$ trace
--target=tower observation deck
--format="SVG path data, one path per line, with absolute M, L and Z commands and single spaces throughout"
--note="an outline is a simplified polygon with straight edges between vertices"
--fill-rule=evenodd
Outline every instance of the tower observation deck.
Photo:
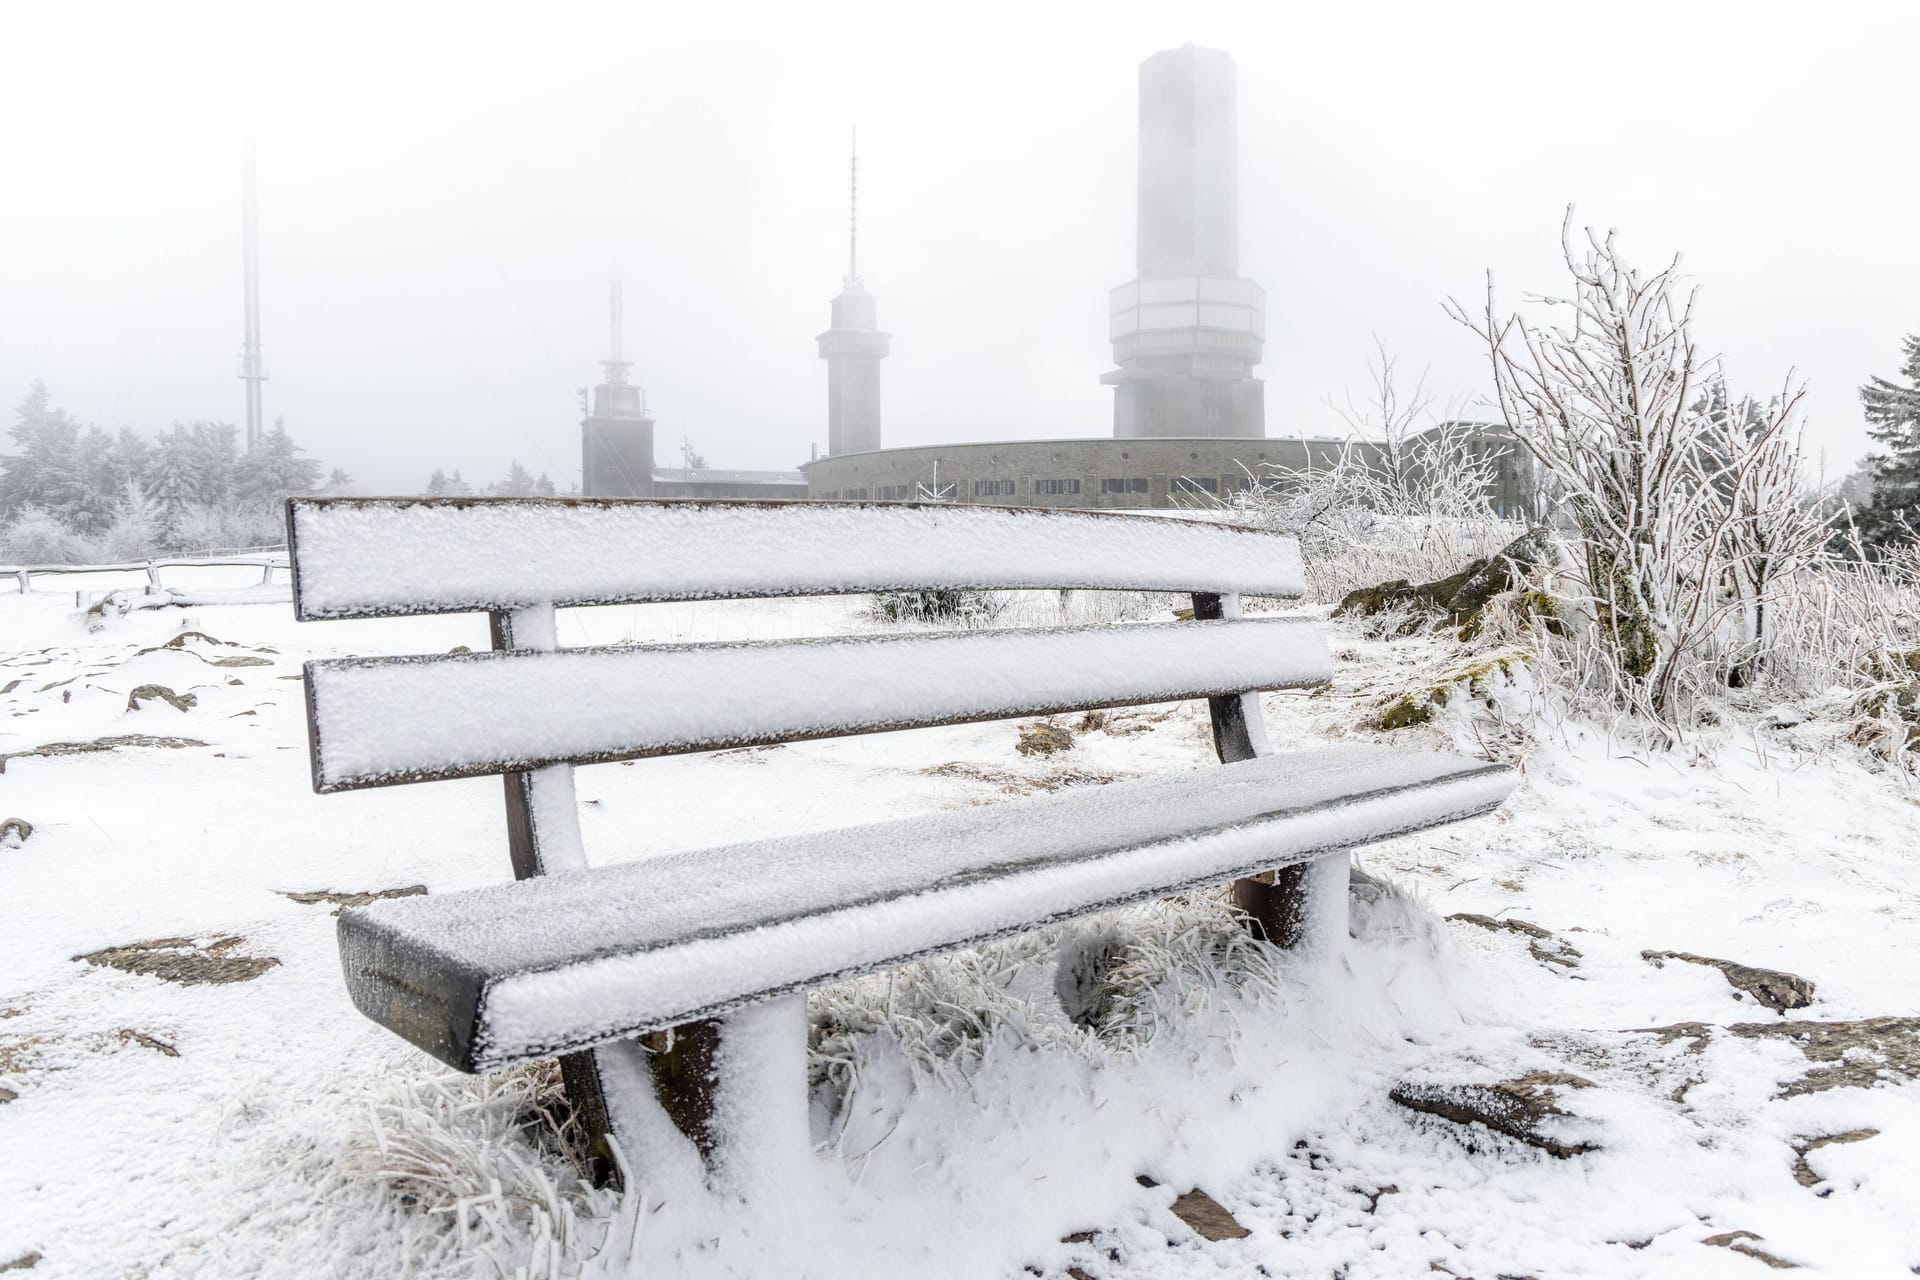
M 1262 359 L 1266 295 L 1259 285 L 1238 275 L 1237 74 L 1231 55 L 1190 45 L 1154 54 L 1140 66 L 1136 277 L 1110 292 L 1110 335 L 1116 367 L 1101 378 L 1115 389 L 1115 437 L 1264 437 L 1264 385 L 1251 371 Z
M 890 335 L 877 329 L 877 299 L 865 289 L 858 270 L 857 245 L 857 148 L 850 162 L 849 265 L 841 293 L 831 300 L 831 327 L 817 336 L 819 356 L 828 364 L 828 456 L 834 456 L 881 449 L 881 362 L 890 352 Z

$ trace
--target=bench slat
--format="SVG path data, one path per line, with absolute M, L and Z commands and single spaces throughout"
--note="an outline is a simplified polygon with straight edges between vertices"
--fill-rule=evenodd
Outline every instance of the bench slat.
M 548 602 L 562 607 L 682 600 L 859 593 L 897 589 L 1127 589 L 1298 597 L 1304 582 L 1297 546 L 1291 537 L 1221 524 L 1108 513 L 939 505 L 555 499 L 293 498 L 287 503 L 296 615 L 304 620 L 510 609 Z
M 1298 617 L 1031 630 L 912 633 L 901 635 L 310 661 L 306 666 L 315 790 L 321 792 L 522 770 L 559 762 L 588 763 L 934 725 L 1317 685 L 1330 677 L 1330 660 L 1316 622 Z
M 457 1069 L 490 1070 L 704 1017 L 762 999 L 1040 926 L 1485 812 L 1505 798 L 1517 779 L 1512 769 L 1471 760 L 1366 745 L 1270 757 L 968 810 L 678 854 L 450 894 L 392 900 L 342 914 L 338 928 L 348 987 L 360 1010 Z

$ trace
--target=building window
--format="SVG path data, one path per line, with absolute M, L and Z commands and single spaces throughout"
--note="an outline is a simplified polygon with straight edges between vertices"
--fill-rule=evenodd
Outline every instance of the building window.
M 1180 476 L 1173 479 L 1170 490 L 1175 493 L 1194 494 L 1202 493 L 1211 494 L 1217 492 L 1218 482 L 1214 477 L 1192 477 Z
M 1015 482 L 1011 480 L 978 480 L 973 483 L 973 495 L 977 497 L 1002 496 L 1012 496 L 1015 492 Z
M 868 489 L 864 487 L 858 488 L 850 488 L 845 491 L 844 496 L 847 500 L 866 500 L 869 495 Z
M 1104 478 L 1101 483 L 1101 492 L 1106 495 L 1147 493 L 1149 489 L 1149 481 L 1145 478 Z
M 1035 479 L 1034 484 L 1034 492 L 1038 495 L 1050 496 L 1073 495 L 1080 493 L 1081 485 L 1079 479 Z
M 912 485 L 888 485 L 878 486 L 874 491 L 875 498 L 882 501 L 900 501 L 908 499 L 912 494 Z

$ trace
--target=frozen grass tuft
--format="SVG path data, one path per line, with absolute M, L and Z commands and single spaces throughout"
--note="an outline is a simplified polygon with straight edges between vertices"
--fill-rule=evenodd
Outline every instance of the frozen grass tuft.
M 579 1135 L 566 1106 L 557 1063 L 543 1063 L 491 1076 L 440 1075 L 395 1081 L 366 1103 L 336 1165 L 334 1196 L 351 1196 L 375 1189 L 414 1247 L 410 1259 L 415 1275 L 496 1275 L 521 1280 L 575 1276 L 587 1264 L 634 1249 L 644 1208 L 642 1198 L 591 1187 L 579 1177 Z

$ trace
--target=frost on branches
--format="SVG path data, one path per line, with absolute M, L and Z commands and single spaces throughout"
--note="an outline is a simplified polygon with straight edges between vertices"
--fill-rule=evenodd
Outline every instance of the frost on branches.
M 1625 262 L 1612 232 L 1574 241 L 1570 212 L 1561 237 L 1572 289 L 1564 295 L 1531 297 L 1539 315 L 1499 314 L 1490 274 L 1484 311 L 1476 317 L 1455 300 L 1448 313 L 1484 340 L 1492 363 L 1497 404 L 1509 429 L 1535 457 L 1557 497 L 1573 553 L 1576 588 L 1591 619 L 1590 675 L 1623 704 L 1669 726 L 1679 723 L 1695 692 L 1751 681 L 1770 655 L 1769 609 L 1794 575 L 1824 555 L 1827 524 L 1802 475 L 1801 387 L 1790 378 L 1780 395 L 1764 404 L 1750 399 L 1729 406 L 1717 359 L 1702 356 L 1692 335 L 1697 288 L 1683 289 L 1678 260 L 1647 276 Z

